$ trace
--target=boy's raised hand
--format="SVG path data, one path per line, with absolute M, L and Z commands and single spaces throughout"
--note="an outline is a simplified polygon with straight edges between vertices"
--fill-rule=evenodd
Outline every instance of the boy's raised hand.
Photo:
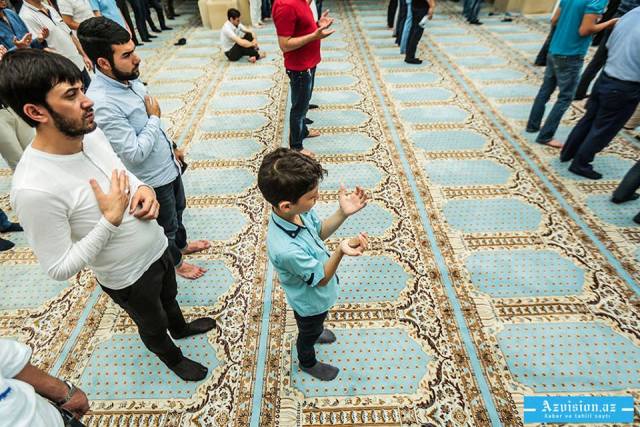
M 366 206 L 368 197 L 362 188 L 356 186 L 355 190 L 351 194 L 347 194 L 346 189 L 342 183 L 339 192 L 339 202 L 340 208 L 343 214 L 347 217 L 352 215 L 360 210 Z
M 359 256 L 363 254 L 368 248 L 368 235 L 365 233 L 360 233 L 358 236 L 348 239 L 343 240 L 340 245 L 340 248 L 343 253 L 348 256 Z

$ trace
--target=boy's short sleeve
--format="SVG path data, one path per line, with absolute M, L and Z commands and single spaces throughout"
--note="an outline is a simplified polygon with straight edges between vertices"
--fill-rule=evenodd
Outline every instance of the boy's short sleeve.
M 276 30 L 278 36 L 286 37 L 290 37 L 294 35 L 295 29 L 295 25 L 296 19 L 294 19 L 296 15 L 294 10 L 291 6 L 287 5 L 276 5 L 273 11 L 273 20 Z
M 315 287 L 324 277 L 324 265 L 317 259 L 313 257 L 301 248 L 297 246 L 292 246 L 288 250 L 277 257 L 277 262 L 282 269 L 299 278 L 309 286 Z
M 604 13 L 605 8 L 607 4 L 607 0 L 591 0 L 587 5 L 587 6 L 585 10 L 585 14 L 596 14 L 600 15 Z

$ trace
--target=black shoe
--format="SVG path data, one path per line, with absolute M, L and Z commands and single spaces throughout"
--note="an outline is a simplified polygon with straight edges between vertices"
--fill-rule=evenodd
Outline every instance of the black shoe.
M 534 62 L 534 64 L 535 66 L 546 67 L 546 62 L 541 61 L 538 61 Z
M 636 199 L 640 198 L 640 194 L 636 193 L 635 193 L 626 199 L 618 199 L 614 197 L 612 197 L 611 201 L 616 204 L 621 204 L 629 201 L 638 200 Z
M 634 222 L 638 224 L 640 224 L 640 213 L 638 213 L 633 219 Z
M 535 129 L 533 128 L 528 128 L 528 127 L 524 130 L 528 133 L 535 133 L 539 132 L 540 128 Z
M 142 38 L 141 40 L 144 42 L 148 43 L 152 42 L 151 38 L 147 37 L 148 38 Z
M 307 108 L 312 109 L 316 109 L 320 107 L 316 104 L 309 104 L 309 107 Z
M 138 41 L 134 41 L 134 43 L 136 47 L 140 46 L 144 46 L 144 44 Z
M 475 21 L 468 21 L 469 24 L 474 25 L 483 25 L 483 23 L 482 22 L 478 20 L 473 20 Z
M 3 230 L 0 231 L 7 233 L 14 232 L 20 232 L 24 231 L 20 224 L 18 223 L 11 223 L 10 226 Z
M 422 64 L 423 62 L 423 61 L 417 58 L 405 58 L 404 62 L 410 64 Z
M 577 175 L 583 176 L 583 177 L 594 180 L 598 180 L 602 178 L 602 174 L 596 171 L 591 167 L 581 167 L 576 165 L 572 163 L 569 168 L 569 171 Z
M 215 319 L 207 317 L 203 317 L 194 320 L 188 323 L 186 329 L 182 331 L 174 333 L 175 332 L 171 332 L 171 336 L 175 339 L 180 339 L 199 334 L 205 333 L 215 328 L 216 324 Z
M 308 124 L 313 124 L 314 122 L 313 120 L 308 118 L 304 118 L 304 124 L 310 125 Z
M 15 245 L 14 243 L 8 240 L 0 238 L 0 252 L 2 251 L 6 251 L 14 247 Z
M 155 35 L 149 34 L 149 36 L 147 36 L 151 39 L 156 38 L 159 36 Z
M 172 366 L 168 366 L 172 371 L 182 379 L 186 381 L 198 381 L 202 380 L 206 377 L 208 372 L 208 368 L 199 363 L 189 359 L 185 357 L 181 361 L 176 364 Z
M 164 26 L 160 28 L 162 29 L 160 30 L 173 30 L 173 28 L 172 27 Z

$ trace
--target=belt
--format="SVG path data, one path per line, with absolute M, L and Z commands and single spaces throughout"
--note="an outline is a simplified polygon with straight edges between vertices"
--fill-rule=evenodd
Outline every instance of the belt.
M 603 71 L 603 74 L 605 77 L 615 81 L 627 84 L 634 85 L 640 85 L 640 82 L 638 81 L 632 81 L 619 79 L 610 75 Z

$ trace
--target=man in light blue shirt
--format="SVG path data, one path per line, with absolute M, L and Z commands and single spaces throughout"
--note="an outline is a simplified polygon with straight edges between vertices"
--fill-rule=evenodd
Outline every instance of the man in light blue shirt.
M 343 186 L 339 193 L 339 209 L 321 223 L 313 208 L 318 198 L 318 185 L 326 172 L 317 161 L 295 150 L 280 148 L 265 156 L 258 173 L 258 186 L 263 196 L 272 206 L 273 210 L 267 233 L 267 244 L 268 256 L 278 274 L 289 304 L 293 310 L 298 330 L 296 346 L 300 369 L 318 379 L 325 381 L 333 380 L 339 372 L 339 368 L 316 360 L 314 345 L 336 342 L 335 334 L 323 327 L 328 311 L 336 303 L 338 279 L 336 271 L 343 256 L 359 256 L 366 250 L 368 242 L 366 234 L 362 233 L 355 238 L 343 240 L 331 255 L 324 243 L 342 224 L 346 219 L 366 206 L 367 197 L 362 189 L 358 188 L 348 196 Z
M 563 143 L 553 138 L 563 116 L 570 105 L 575 93 L 583 63 L 583 59 L 589 47 L 593 34 L 615 25 L 615 19 L 602 23 L 597 23 L 607 4 L 607 0 L 562 0 L 552 19 L 552 24 L 555 28 L 551 42 L 543 82 L 533 104 L 527 124 L 526 131 L 532 133 L 539 132 L 535 142 L 557 148 L 562 148 Z M 558 98 L 541 129 L 545 107 L 557 86 L 559 90 Z
M 569 136 L 561 154 L 561 161 L 573 160 L 569 170 L 578 175 L 592 179 L 600 179 L 602 175 L 593 169 L 592 162 L 596 154 L 604 149 L 622 128 L 632 115 L 640 102 L 640 7 L 637 7 L 620 18 L 607 42 L 608 58 L 603 73 L 596 83 L 587 103 L 585 115 L 576 125 Z
M 91 0 L 92 9 L 99 11 L 101 15 L 107 18 L 112 20 L 117 23 L 122 27 L 126 29 L 127 27 L 123 16 L 115 1 L 116 0 Z
M 184 155 L 169 139 L 161 127 L 160 117 L 161 111 L 156 99 L 147 95 L 145 87 L 138 79 L 140 58 L 134 53 L 135 47 L 128 31 L 113 21 L 101 16 L 84 21 L 78 28 L 78 37 L 88 55 L 96 65 L 96 74 L 87 94 L 95 103 L 95 113 L 96 121 L 127 168 L 142 181 L 154 188 L 161 208 L 157 220 L 163 228 L 169 242 L 169 248 L 176 267 L 176 273 L 185 278 L 194 279 L 201 277 L 207 270 L 183 261 L 183 255 L 207 249 L 211 245 L 205 240 L 188 243 L 186 230 L 182 222 L 182 215 L 187 203 L 181 178 L 181 169 L 184 164 Z

